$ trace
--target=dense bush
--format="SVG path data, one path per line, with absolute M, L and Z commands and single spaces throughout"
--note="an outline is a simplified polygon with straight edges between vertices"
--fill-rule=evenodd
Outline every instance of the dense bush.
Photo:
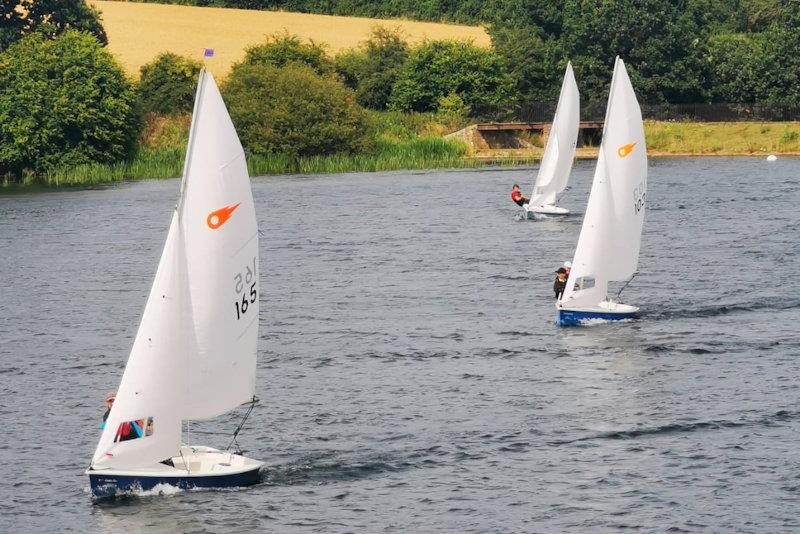
M 292 64 L 282 68 L 265 65 L 240 64 L 234 67 L 224 87 L 224 96 L 234 123 L 244 146 L 254 154 L 285 154 L 291 157 L 362 152 L 370 149 L 373 139 L 366 113 L 355 103 L 353 93 L 335 78 L 320 76 L 307 66 Z
M 25 37 L 0 54 L 0 174 L 20 175 L 24 170 L 42 171 L 56 167 L 95 162 L 117 162 L 131 154 L 138 129 L 134 87 L 109 52 L 103 49 L 92 35 L 72 30 L 67 31 L 52 41 L 37 33 Z
M 5 49 L 24 35 L 37 31 L 48 37 L 52 38 L 68 29 L 74 29 L 88 32 L 92 34 L 103 44 L 107 44 L 107 37 L 100 23 L 100 14 L 94 7 L 90 6 L 83 0 L 0 0 L 0 51 Z
M 350 49 L 341 52 L 334 57 L 334 68 L 336 73 L 347 87 L 355 91 L 357 88 L 360 80 L 365 77 L 368 71 L 368 60 L 366 51 L 359 49 Z
M 424 42 L 412 51 L 392 92 L 390 103 L 392 109 L 403 111 L 436 111 L 441 99 L 452 94 L 458 95 L 471 110 L 474 116 L 496 113 L 498 109 L 509 105 L 513 101 L 514 80 L 507 72 L 499 57 L 493 52 L 465 42 L 443 40 Z
M 176 112 L 192 112 L 196 86 L 201 65 L 199 62 L 171 53 L 162 53 L 153 61 L 143 66 L 140 71 L 139 96 L 143 112 L 165 115 Z
M 262 65 L 280 67 L 295 64 L 306 65 L 320 75 L 326 76 L 334 73 L 333 61 L 328 57 L 325 47 L 311 41 L 306 45 L 297 35 L 283 34 L 276 34 L 267 39 L 265 43 L 248 48 L 243 63 L 253 65 Z
M 377 26 L 360 50 L 345 52 L 336 58 L 336 69 L 347 85 L 355 89 L 358 103 L 371 109 L 382 110 L 387 108 L 393 86 L 399 77 L 403 66 L 409 55 L 409 47 L 398 31 Z

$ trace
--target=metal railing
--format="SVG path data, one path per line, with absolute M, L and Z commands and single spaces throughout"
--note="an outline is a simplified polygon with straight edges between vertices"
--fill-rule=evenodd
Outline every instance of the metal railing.
M 644 119 L 667 121 L 729 122 L 752 121 L 800 121 L 800 106 L 794 105 L 735 104 L 731 103 L 705 103 L 683 104 L 657 103 L 658 104 L 642 103 L 641 108 Z M 516 120 L 527 122 L 551 122 L 555 109 L 555 103 L 534 103 L 520 105 L 510 113 Z M 606 101 L 581 103 L 581 121 L 604 121 Z

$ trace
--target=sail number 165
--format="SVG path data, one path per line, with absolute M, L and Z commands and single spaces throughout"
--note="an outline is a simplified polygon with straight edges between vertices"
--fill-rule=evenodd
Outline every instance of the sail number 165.
M 255 303 L 257 299 L 256 259 L 253 256 L 252 265 L 246 265 L 243 272 L 237 273 L 234 277 L 236 298 L 235 304 L 237 320 L 241 319 L 242 316 L 246 314 L 251 304 Z

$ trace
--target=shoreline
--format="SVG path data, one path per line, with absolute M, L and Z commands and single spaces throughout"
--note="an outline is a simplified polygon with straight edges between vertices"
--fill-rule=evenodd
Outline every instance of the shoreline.
M 778 157 L 800 157 L 800 151 L 772 152 L 756 152 L 752 153 L 734 152 L 680 152 L 652 151 L 648 150 L 647 154 L 648 158 L 655 159 L 684 158 L 727 157 L 736 158 L 740 157 L 747 158 L 765 158 L 770 155 L 774 155 Z M 506 162 L 525 162 L 538 163 L 542 158 L 541 150 L 533 154 L 525 154 L 521 151 L 507 151 L 497 150 L 490 153 L 478 153 L 465 157 L 479 163 L 489 165 L 494 163 L 499 164 Z M 576 160 L 589 161 L 597 159 L 598 148 L 580 149 L 575 158 Z
M 403 166 L 382 165 L 372 161 L 362 167 L 356 165 L 338 169 L 315 168 L 313 164 L 300 166 L 306 168 L 278 170 L 262 168 L 258 170 L 251 168 L 251 178 L 270 176 L 309 175 L 394 172 L 408 170 L 440 170 L 477 169 L 485 167 L 504 167 L 509 169 L 535 165 L 541 161 L 541 154 L 524 154 L 519 151 L 509 154 L 494 150 L 492 154 L 479 154 L 464 156 L 458 159 L 445 161 L 426 161 L 419 165 Z M 150 180 L 166 180 L 180 178 L 180 174 L 167 174 L 146 176 L 132 176 L 108 166 L 98 166 L 91 168 L 91 177 L 79 181 L 81 175 L 75 172 L 67 172 L 61 180 L 57 175 L 46 180 L 30 179 L 20 182 L 4 181 L 0 182 L 0 193 L 7 192 L 33 190 L 73 190 L 77 188 Z M 734 158 L 765 158 L 770 154 L 762 152 L 758 153 L 705 153 L 648 151 L 648 158 L 652 159 L 729 157 Z M 589 161 L 597 159 L 597 149 L 583 149 L 582 153 L 576 154 L 576 160 Z M 800 158 L 800 152 L 794 151 L 773 153 L 779 158 L 783 157 Z

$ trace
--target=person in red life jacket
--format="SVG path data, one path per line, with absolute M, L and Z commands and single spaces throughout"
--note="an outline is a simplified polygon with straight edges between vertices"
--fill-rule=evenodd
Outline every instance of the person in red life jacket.
M 115 441 L 125 441 L 142 437 L 143 434 L 144 420 L 139 420 L 120 423 L 115 437 Z M 109 392 L 106 396 L 106 412 L 104 413 L 100 428 L 104 429 L 115 400 L 115 392 Z
M 530 200 L 522 194 L 518 184 L 514 184 L 512 188 L 511 197 L 514 202 L 521 207 Z
M 133 421 L 129 421 L 121 423 L 118 428 L 115 438 L 115 442 L 120 442 L 135 439 L 143 436 L 144 420 L 137 420 Z

